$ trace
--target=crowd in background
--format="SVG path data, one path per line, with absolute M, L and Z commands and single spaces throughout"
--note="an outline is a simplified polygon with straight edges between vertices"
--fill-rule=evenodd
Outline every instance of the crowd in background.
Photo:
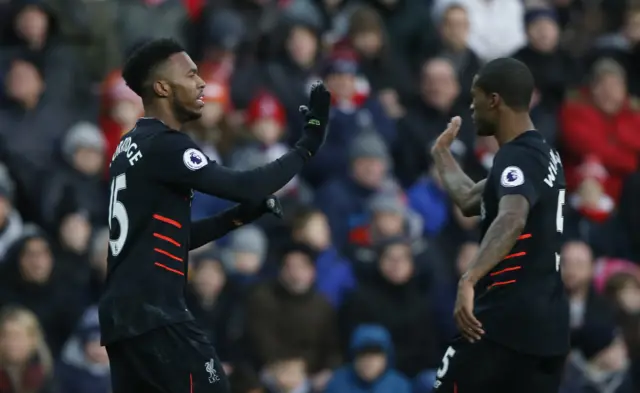
M 189 50 L 207 84 L 203 117 L 184 128 L 213 161 L 244 171 L 277 159 L 299 137 L 303 124 L 297 106 L 306 103 L 310 84 L 321 78 L 333 93 L 330 132 L 323 149 L 279 194 L 286 212 L 283 220 L 268 216 L 192 253 L 188 281 L 189 307 L 215 346 L 230 377 L 233 393 L 429 393 L 448 342 L 455 332 L 452 316 L 457 278 L 478 251 L 478 218 L 465 218 L 446 195 L 430 160 L 429 147 L 454 114 L 463 117 L 462 129 L 451 151 L 474 180 L 485 177 L 498 147 L 493 137 L 476 137 L 469 110 L 471 83 L 481 64 L 497 57 L 512 56 L 528 64 L 537 82 L 530 113 L 538 129 L 561 153 L 567 180 L 561 271 L 571 302 L 572 351 L 567 360 L 561 393 L 627 393 L 640 392 L 640 99 L 640 4 L 627 0 L 0 0 L 0 377 L 0 393 L 110 393 L 108 356 L 101 346 L 96 306 L 105 279 L 108 231 L 108 164 L 119 140 L 142 114 L 142 102 L 124 83 L 119 70 L 126 55 L 148 39 L 173 36 Z M 193 219 L 213 215 L 231 204 L 197 192 L 192 205 Z

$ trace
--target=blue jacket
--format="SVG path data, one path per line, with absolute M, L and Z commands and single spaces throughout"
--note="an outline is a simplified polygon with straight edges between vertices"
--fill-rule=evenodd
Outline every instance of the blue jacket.
M 352 335 L 350 345 L 350 352 L 353 358 L 359 349 L 369 346 L 374 345 L 382 347 L 385 351 L 387 355 L 387 369 L 375 380 L 371 382 L 366 382 L 359 378 L 355 371 L 353 364 L 349 364 L 335 371 L 325 390 L 325 393 L 412 393 L 412 388 L 411 384 L 407 378 L 393 368 L 394 361 L 393 346 L 389 332 L 383 327 L 379 325 L 360 325 Z

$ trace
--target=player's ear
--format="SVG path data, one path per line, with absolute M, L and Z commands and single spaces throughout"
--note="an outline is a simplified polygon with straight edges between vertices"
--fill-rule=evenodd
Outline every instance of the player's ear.
M 162 97 L 167 97 L 170 95 L 171 87 L 169 83 L 163 80 L 156 80 L 153 85 L 154 92 L 157 96 Z
M 499 106 L 501 99 L 501 97 L 496 93 L 491 93 L 489 96 L 489 104 L 490 108 L 496 108 Z

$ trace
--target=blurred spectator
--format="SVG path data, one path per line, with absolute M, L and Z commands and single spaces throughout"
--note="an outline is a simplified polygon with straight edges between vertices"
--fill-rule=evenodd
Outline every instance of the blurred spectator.
M 68 287 L 64 276 L 60 276 L 48 240 L 40 234 L 35 233 L 26 235 L 14 244 L 8 252 L 5 263 L 0 267 L 0 307 L 9 304 L 18 304 L 27 307 L 37 315 L 52 353 L 56 356 L 74 327 L 77 319 L 81 312 L 82 303 L 73 289 Z
M 24 56 L 38 57 L 40 63 L 44 81 L 50 92 L 55 92 L 57 99 L 63 102 L 81 104 L 80 100 L 74 94 L 82 91 L 83 75 L 79 66 L 77 52 L 74 47 L 65 44 L 61 38 L 58 26 L 58 17 L 53 11 L 47 2 L 39 1 L 12 1 L 11 22 L 1 26 L 0 30 L 4 28 L 4 32 L 0 39 L 2 46 L 0 53 L 0 64 Z
M 246 27 L 241 15 L 232 10 L 224 9 L 207 12 L 202 21 L 203 27 L 203 32 L 202 37 L 196 37 L 196 43 L 203 46 L 194 48 L 196 54 L 203 49 L 203 60 L 200 65 L 200 75 L 207 81 L 216 81 L 220 83 L 228 83 L 230 78 L 234 71 L 237 57 L 237 52 L 246 39 Z
M 585 325 L 611 317 L 611 313 L 606 301 L 593 290 L 592 283 L 594 270 L 592 253 L 588 245 L 582 242 L 576 241 L 571 241 L 562 246 L 561 256 L 562 266 L 560 270 L 570 301 L 570 323 L 571 327 L 574 331 Z
M 452 3 L 458 3 L 466 8 L 471 22 L 470 26 L 469 45 L 484 63 L 499 57 L 504 57 L 514 52 L 525 44 L 524 7 L 521 1 L 501 0 L 489 0 L 485 1 L 467 0 L 435 0 L 433 8 L 436 18 Z
M 331 373 L 332 368 L 339 364 L 338 334 L 335 315 L 329 303 L 313 287 L 316 275 L 314 263 L 316 255 L 310 248 L 300 244 L 291 244 L 282 252 L 281 267 L 276 280 L 264 283 L 249 296 L 246 309 L 247 321 L 247 335 L 249 346 L 259 364 L 263 365 L 284 360 L 292 360 L 288 356 L 299 353 L 305 364 L 314 386 L 322 389 Z
M 38 206 L 41 193 L 41 177 L 57 165 L 57 149 L 64 133 L 73 122 L 74 115 L 65 106 L 65 101 L 46 97 L 43 76 L 43 65 L 38 58 L 32 55 L 22 54 L 13 58 L 4 84 L 9 102 L 0 108 L 0 137 L 6 150 L 7 157 L 5 162 L 18 181 L 18 186 L 22 191 L 20 208 L 32 215 L 28 218 L 38 218 L 33 207 Z
M 290 14 L 299 15 L 303 14 L 321 28 L 324 33 L 322 37 L 324 46 L 332 46 L 347 34 L 349 26 L 349 18 L 356 6 L 353 1 L 345 0 L 322 0 L 318 1 L 310 0 L 292 0 L 288 6 L 286 11 Z
M 435 299 L 430 299 L 420 285 L 415 264 L 411 255 L 411 249 L 407 243 L 391 242 L 381 249 L 377 269 L 370 280 L 364 281 L 345 302 L 340 314 L 343 341 L 346 345 L 348 338 L 358 325 L 365 323 L 373 323 L 382 325 L 390 332 L 396 352 L 396 366 L 399 371 L 410 377 L 414 377 L 423 371 L 437 367 L 443 339 L 438 331 L 432 304 Z
M 467 102 L 463 102 L 460 98 L 460 87 L 453 64 L 449 60 L 442 58 L 436 58 L 426 61 L 422 68 L 420 83 L 420 100 L 416 100 L 409 108 L 406 116 L 399 121 L 398 140 L 394 155 L 396 173 L 404 187 L 409 187 L 421 176 L 425 174 L 431 166 L 429 150 L 436 137 L 442 133 L 453 116 L 458 115 L 463 117 L 462 128 L 455 143 L 459 145 L 459 149 L 465 149 L 462 153 L 471 152 L 474 145 L 474 133 Z
M 376 193 L 385 190 L 398 190 L 395 181 L 389 177 L 390 161 L 388 150 L 381 138 L 374 133 L 369 132 L 361 134 L 353 140 L 349 148 L 350 167 L 345 175 L 335 177 L 320 188 L 316 194 L 315 202 L 326 215 L 332 230 L 332 243 L 341 251 L 348 240 L 348 236 L 351 230 L 364 224 L 369 220 L 366 208 L 367 200 Z
M 53 0 L 49 0 L 45 3 L 50 6 L 56 16 L 61 36 L 67 40 L 72 42 L 80 47 L 81 62 L 91 81 L 96 82 L 101 80 L 112 70 L 118 67 L 122 60 L 122 52 L 119 46 L 116 22 L 118 7 L 116 1 Z
M 188 305 L 190 310 L 211 341 L 214 345 L 221 360 L 228 361 L 232 355 L 231 347 L 235 344 L 230 337 L 230 330 L 238 323 L 242 323 L 237 319 L 235 295 L 233 284 L 228 280 L 218 253 L 214 250 L 205 252 L 196 256 L 192 260 L 193 266 L 190 270 L 188 293 Z
M 374 7 L 379 13 L 385 24 L 389 39 L 389 43 L 395 55 L 404 59 L 414 70 L 418 69 L 423 59 L 431 57 L 437 53 L 439 46 L 439 38 L 434 25 L 429 17 L 429 10 L 426 2 L 419 0 L 367 0 L 363 2 Z
M 109 360 L 106 349 L 100 342 L 100 333 L 97 307 L 94 306 L 86 310 L 75 331 L 64 346 L 59 364 L 56 369 L 56 374 L 60 391 L 67 393 L 110 393 L 111 387 Z
M 92 228 L 87 216 L 83 211 L 69 211 L 63 213 L 59 221 L 59 226 L 56 231 L 58 238 L 53 247 L 57 270 L 59 275 L 67 279 L 67 285 L 78 289 L 85 288 L 91 280 L 92 270 L 89 261 L 89 251 Z
M 326 217 L 320 210 L 302 208 L 297 211 L 292 223 L 292 238 L 297 242 L 304 244 L 312 249 L 317 253 L 316 263 L 316 279 L 315 288 L 326 297 L 334 307 L 340 306 L 345 295 L 355 287 L 356 281 L 350 262 L 342 257 L 331 243 L 331 234 L 329 225 Z
M 313 187 L 318 187 L 348 169 L 349 147 L 356 143 L 356 138 L 363 132 L 375 133 L 387 147 L 392 147 L 396 139 L 396 129 L 395 124 L 386 114 L 379 99 L 359 90 L 357 86 L 357 74 L 358 66 L 354 58 L 349 53 L 340 53 L 326 63 L 325 77 L 328 88 L 332 91 L 332 98 L 334 102 L 331 113 L 331 130 L 323 147 L 304 169 L 303 175 Z
M 614 275 L 608 280 L 605 289 L 606 293 L 615 306 L 618 316 L 618 323 L 620 324 L 625 341 L 627 345 L 632 363 L 631 375 L 633 376 L 635 386 L 640 386 L 640 278 L 636 275 L 622 272 Z
M 306 365 L 305 360 L 302 356 L 290 355 L 287 356 L 283 355 L 278 358 L 271 361 L 266 365 L 263 374 L 263 381 L 267 388 L 267 393 L 310 393 L 314 391 L 309 378 Z
M 640 139 L 633 130 L 640 126 L 640 112 L 635 98 L 629 96 L 627 92 L 625 72 L 619 64 L 610 59 L 604 59 L 597 62 L 593 67 L 590 86 L 570 94 L 561 111 L 560 118 L 562 137 L 563 162 L 565 166 L 568 190 L 572 192 L 578 188 L 579 167 L 589 156 L 595 156 L 605 168 L 609 175 L 604 184 L 604 191 L 617 202 L 621 192 L 622 183 L 626 177 L 638 168 L 638 154 L 640 150 Z
M 634 65 L 638 63 L 640 53 L 638 43 L 640 43 L 640 9 L 636 6 L 632 6 L 627 9 L 624 23 L 619 30 L 602 36 L 595 40 L 592 51 L 588 60 L 592 62 L 604 57 L 611 57 L 623 65 L 626 71 L 629 85 L 629 91 L 634 95 L 640 95 L 640 74 Z
M 180 0 L 132 0 L 124 2 L 118 2 L 118 11 L 117 22 L 119 42 L 120 48 L 127 50 L 137 44 L 145 40 L 169 37 L 177 40 L 182 44 L 186 46 L 186 33 L 184 25 L 187 19 L 187 14 L 185 8 Z
M 439 29 L 442 39 L 443 49 L 439 56 L 448 59 L 453 65 L 456 71 L 460 85 L 461 95 L 465 99 L 461 100 L 466 103 L 471 101 L 471 96 L 470 92 L 474 76 L 476 75 L 480 67 L 480 60 L 474 51 L 469 48 L 469 37 L 470 25 L 469 16 L 466 8 L 462 5 L 458 3 L 452 3 L 445 8 L 442 13 L 439 20 Z
M 56 228 L 61 211 L 67 210 L 71 207 L 87 212 L 89 221 L 96 225 L 103 224 L 107 215 L 108 200 L 106 195 L 107 185 L 103 177 L 104 164 L 105 140 L 97 126 L 86 122 L 80 122 L 71 127 L 65 136 L 62 145 L 62 150 L 65 161 L 65 165 L 60 168 L 44 183 L 42 201 L 42 216 L 49 229 Z
M 15 195 L 15 184 L 11 178 L 6 166 L 0 163 L 0 261 L 2 261 L 11 244 L 22 236 L 23 226 L 23 221 L 18 211 L 14 208 L 13 203 Z
M 604 187 L 609 175 L 604 167 L 596 157 L 587 157 L 584 163 L 579 167 L 578 179 L 579 185 L 577 191 L 570 195 L 565 205 L 564 234 L 569 238 L 581 239 L 591 245 L 596 256 L 606 255 L 611 256 L 624 256 L 628 255 L 626 242 L 621 241 L 624 237 L 620 221 L 615 213 L 615 202 L 605 191 Z
M 410 383 L 407 378 L 394 369 L 394 350 L 392 341 L 388 331 L 384 327 L 377 325 L 361 325 L 353 333 L 350 340 L 349 350 L 351 363 L 344 366 L 335 372 L 326 389 L 325 393 L 342 393 L 387 392 L 408 393 L 412 392 Z
M 268 240 L 265 234 L 259 227 L 252 225 L 246 225 L 232 232 L 229 236 L 229 242 L 223 253 L 223 260 L 225 264 L 225 269 L 228 273 L 229 279 L 239 285 L 244 286 L 255 283 L 259 280 L 263 265 L 267 257 L 268 245 Z
M 291 140 L 296 141 L 302 126 L 302 117 L 298 112 L 299 105 L 307 101 L 308 90 L 311 82 L 315 81 L 317 72 L 316 65 L 320 54 L 318 33 L 315 26 L 302 19 L 294 19 L 287 22 L 285 26 L 287 30 L 282 43 L 278 42 L 278 56 L 266 64 L 251 64 L 235 73 L 231 85 L 232 100 L 237 108 L 247 108 L 250 101 L 261 88 L 271 91 L 285 107 Z
M 105 158 L 105 166 L 108 171 L 108 166 L 115 151 L 122 135 L 133 128 L 138 118 L 143 115 L 142 100 L 127 86 L 122 76 L 120 69 L 111 72 L 105 79 L 101 87 L 101 105 L 99 123 L 106 141 Z
M 233 153 L 231 157 L 231 163 L 235 166 L 249 155 L 264 155 L 264 161 L 269 162 L 274 161 L 289 151 L 289 147 L 282 142 L 283 137 L 286 130 L 286 113 L 284 108 L 280 102 L 271 94 L 267 92 L 259 92 L 251 101 L 247 109 L 246 118 L 246 123 L 248 127 L 248 139 L 247 143 L 238 147 Z M 286 194 L 297 186 L 298 178 L 294 177 L 288 184 L 278 191 L 278 194 Z
M 422 245 L 421 230 L 422 224 L 420 218 L 408 208 L 405 201 L 401 200 L 401 196 L 394 193 L 379 193 L 372 196 L 368 202 L 368 213 L 370 213 L 370 219 L 365 225 L 353 228 L 349 235 L 348 241 L 347 254 L 354 263 L 355 270 L 361 274 L 371 271 L 377 260 L 377 247 L 389 239 L 404 238 L 411 241 L 415 240 L 416 250 L 420 254 L 425 250 Z
M 580 82 L 581 78 L 580 70 L 567 52 L 559 47 L 559 28 L 557 20 L 557 15 L 553 9 L 541 8 L 535 8 L 528 11 L 525 15 L 525 21 L 527 33 L 527 45 L 516 52 L 513 56 L 527 65 L 531 70 L 536 82 L 536 91 L 531 105 L 532 111 L 532 118 L 538 130 L 542 132 L 547 142 L 554 146 L 557 139 L 557 110 L 563 101 L 566 89 L 574 86 Z
M 43 332 L 36 316 L 26 308 L 8 306 L 0 310 L 0 391 L 10 393 L 26 392 L 43 393 L 53 392 L 53 359 L 45 342 Z
M 554 110 L 561 104 L 564 97 L 565 90 L 579 81 L 580 75 L 575 63 L 568 53 L 559 47 L 559 29 L 556 12 L 552 9 L 544 8 L 537 8 L 526 11 L 525 20 L 527 36 L 527 45 L 515 53 L 514 57 L 523 62 L 530 68 L 536 82 L 536 87 L 540 95 L 539 99 L 545 107 Z M 554 138 L 546 137 L 547 141 L 553 142 Z
M 413 94 L 413 88 L 410 71 L 403 58 L 396 55 L 392 52 L 384 26 L 380 16 L 373 8 L 364 6 L 355 9 L 350 19 L 348 34 L 344 42 L 337 43 L 334 50 L 339 50 L 342 46 L 354 50 L 357 56 L 359 69 L 370 85 L 373 94 L 382 94 L 381 100 L 388 116 L 395 118 L 395 113 L 403 109 L 396 107 L 400 105 L 399 98 Z M 393 95 L 395 102 L 388 102 L 388 99 L 382 99 L 383 95 Z
M 629 372 L 629 365 L 626 346 L 623 339 L 616 330 L 615 325 L 604 322 L 597 322 L 586 325 L 580 329 L 576 336 L 577 350 L 570 355 L 568 366 L 560 393 L 589 393 L 594 392 L 633 393 L 634 390 Z

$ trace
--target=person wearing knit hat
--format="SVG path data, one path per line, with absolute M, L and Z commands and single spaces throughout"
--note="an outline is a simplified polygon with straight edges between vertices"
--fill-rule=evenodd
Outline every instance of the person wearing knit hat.
M 391 163 L 388 149 L 381 137 L 373 132 L 364 132 L 356 137 L 352 142 L 349 148 L 349 157 L 351 161 L 352 174 L 355 180 L 361 185 L 371 189 L 377 189 L 381 186 L 385 179 Z
M 106 143 L 104 136 L 98 127 L 92 123 L 86 122 L 79 122 L 69 129 L 64 139 L 62 148 L 64 156 L 71 165 L 77 170 L 86 175 L 92 176 L 100 172 L 103 168 L 104 154 Z
M 225 83 L 215 80 L 207 80 L 206 85 L 203 91 L 203 100 L 205 104 L 200 122 L 206 129 L 216 128 L 229 108 L 230 104 L 229 86 Z
M 286 129 L 286 115 L 284 107 L 274 95 L 265 91 L 261 91 L 250 102 L 247 111 L 246 121 L 252 136 L 263 145 L 267 148 L 279 142 L 283 135 Z
M 267 254 L 268 247 L 267 238 L 263 231 L 258 227 L 254 225 L 247 225 L 236 230 L 229 235 L 229 243 L 223 254 L 223 260 L 225 267 L 232 275 L 240 277 L 248 277 L 255 276 L 259 273 Z
M 287 122 L 285 109 L 274 95 L 266 91 L 260 91 L 251 101 L 247 109 L 246 122 L 249 133 L 250 141 L 233 152 L 231 156 L 231 165 L 246 169 L 251 169 L 274 161 L 285 155 L 289 148 L 281 140 L 286 130 Z M 300 189 L 300 177 L 296 176 L 275 194 L 279 196 L 291 195 L 298 196 L 297 191 L 305 191 Z

